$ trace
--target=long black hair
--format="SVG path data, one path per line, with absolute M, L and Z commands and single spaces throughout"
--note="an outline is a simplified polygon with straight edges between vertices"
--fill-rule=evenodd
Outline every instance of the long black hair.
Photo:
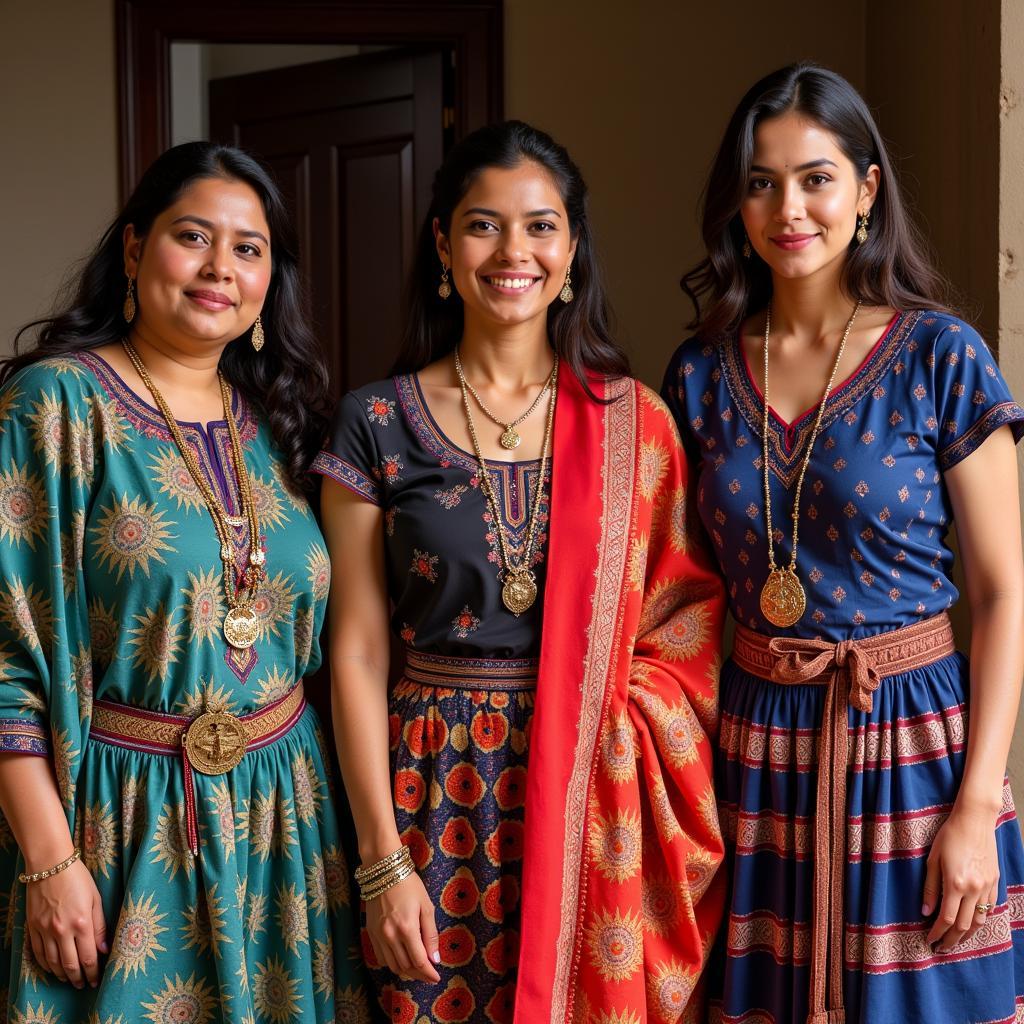
M 14 357 L 0 361 L 0 385 L 22 368 L 43 359 L 88 349 L 122 339 L 127 329 L 122 313 L 125 291 L 123 236 L 126 225 L 133 225 L 137 236 L 145 237 L 159 215 L 169 207 L 197 180 L 215 178 L 244 182 L 253 188 L 261 200 L 271 237 L 272 274 L 261 316 L 266 345 L 257 356 L 248 344 L 248 333 L 226 345 L 219 364 L 229 382 L 263 408 L 276 442 L 283 454 L 286 479 L 294 489 L 309 488 L 308 466 L 324 440 L 328 409 L 327 371 L 322 350 L 311 329 L 308 302 L 299 271 L 297 242 L 281 193 L 267 171 L 251 155 L 232 147 L 198 140 L 168 149 L 148 168 L 126 204 L 65 288 L 63 303 L 53 315 L 27 324 L 16 333 Z M 23 337 L 33 334 L 36 347 L 19 354 L 18 350 Z
M 949 285 L 926 255 L 927 246 L 907 211 L 891 159 L 866 102 L 844 77 L 819 65 L 802 61 L 777 70 L 758 81 L 743 97 L 729 122 L 712 167 L 703 195 L 702 234 L 707 256 L 683 276 L 680 284 L 695 306 L 695 317 L 689 326 L 709 340 L 719 340 L 737 330 L 745 317 L 768 304 L 771 294 L 771 274 L 768 265 L 758 257 L 742 258 L 745 234 L 739 211 L 748 187 L 756 127 L 763 121 L 793 110 L 829 131 L 862 180 L 873 163 L 881 169 L 879 187 L 871 213 L 868 240 L 860 246 L 852 238 L 843 270 L 842 287 L 851 298 L 896 309 L 948 309 Z
M 595 251 L 588 213 L 588 192 L 580 171 L 565 149 L 544 132 L 520 121 L 511 120 L 477 129 L 453 147 L 434 178 L 432 201 L 419 235 L 413 268 L 407 285 L 403 338 L 393 373 L 412 373 L 451 352 L 461 340 L 464 321 L 463 301 L 454 289 L 446 301 L 437 294 L 440 268 L 433 231 L 435 217 L 443 234 L 450 234 L 452 214 L 478 174 L 489 168 L 514 168 L 527 160 L 537 164 L 553 177 L 563 202 L 576 248 L 571 268 L 573 301 L 566 304 L 557 299 L 548 308 L 548 334 L 555 352 L 577 377 L 589 395 L 594 396 L 587 378 L 588 372 L 618 377 L 630 374 L 628 358 L 611 336 L 609 307 Z

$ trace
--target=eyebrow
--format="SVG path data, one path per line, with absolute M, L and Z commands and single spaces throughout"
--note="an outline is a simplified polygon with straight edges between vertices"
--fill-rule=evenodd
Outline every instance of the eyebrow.
M 215 225 L 211 222 L 205 219 L 191 215 L 184 215 L 174 220 L 172 223 L 176 224 L 187 221 L 197 224 L 211 231 L 215 230 Z M 269 240 L 261 232 L 253 230 L 240 230 L 235 233 L 243 237 L 250 238 L 257 238 L 269 246 Z
M 501 215 L 498 211 L 477 207 L 466 210 L 463 216 L 478 215 L 488 216 L 500 219 Z M 527 212 L 524 217 L 530 218 L 541 216 L 553 216 L 561 218 L 561 214 L 557 211 L 551 208 L 545 208 Z
M 798 172 L 805 171 L 820 166 L 825 166 L 838 167 L 836 163 L 826 158 L 820 158 L 800 165 L 794 168 L 794 171 Z M 775 173 L 772 169 L 762 165 L 751 165 L 751 171 L 763 173 Z

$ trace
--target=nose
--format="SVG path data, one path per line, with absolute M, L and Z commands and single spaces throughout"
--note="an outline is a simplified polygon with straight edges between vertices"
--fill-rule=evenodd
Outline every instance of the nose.
M 517 227 L 509 227 L 502 233 L 496 255 L 499 260 L 512 264 L 524 263 L 529 257 L 526 233 Z
M 231 245 L 229 239 L 222 242 L 217 242 L 211 245 L 207 253 L 207 259 L 203 267 L 202 274 L 208 278 L 218 280 L 229 280 L 233 275 L 233 266 Z
M 800 220 L 805 216 L 805 205 L 799 181 L 794 180 L 783 183 L 777 190 L 777 204 L 775 212 L 775 219 L 782 223 L 788 223 Z

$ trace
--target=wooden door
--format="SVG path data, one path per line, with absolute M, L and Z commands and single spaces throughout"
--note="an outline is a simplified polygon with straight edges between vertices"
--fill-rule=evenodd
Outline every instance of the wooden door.
M 311 287 L 315 328 L 327 352 L 334 397 L 386 374 L 398 350 L 403 286 L 412 261 L 416 232 L 429 206 L 431 181 L 445 149 L 446 72 L 451 62 L 441 49 L 413 51 L 388 51 L 214 80 L 210 84 L 210 138 L 241 146 L 261 158 L 272 170 L 285 195 L 298 230 L 303 264 Z

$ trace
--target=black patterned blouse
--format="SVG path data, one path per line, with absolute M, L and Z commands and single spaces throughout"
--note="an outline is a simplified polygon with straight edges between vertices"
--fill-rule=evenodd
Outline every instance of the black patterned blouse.
M 392 628 L 406 645 L 426 653 L 500 659 L 536 657 L 539 652 L 545 570 L 549 487 L 542 501 L 532 563 L 539 591 L 536 603 L 518 618 L 506 609 L 501 598 L 499 541 L 484 492 L 480 489 L 478 460 L 444 436 L 430 413 L 416 375 L 409 374 L 374 383 L 346 394 L 337 408 L 328 449 L 318 456 L 312 469 L 331 478 L 384 509 L 386 565 L 389 596 L 393 603 Z M 518 560 L 524 545 L 539 472 L 539 460 L 511 463 L 487 460 L 513 559 Z

